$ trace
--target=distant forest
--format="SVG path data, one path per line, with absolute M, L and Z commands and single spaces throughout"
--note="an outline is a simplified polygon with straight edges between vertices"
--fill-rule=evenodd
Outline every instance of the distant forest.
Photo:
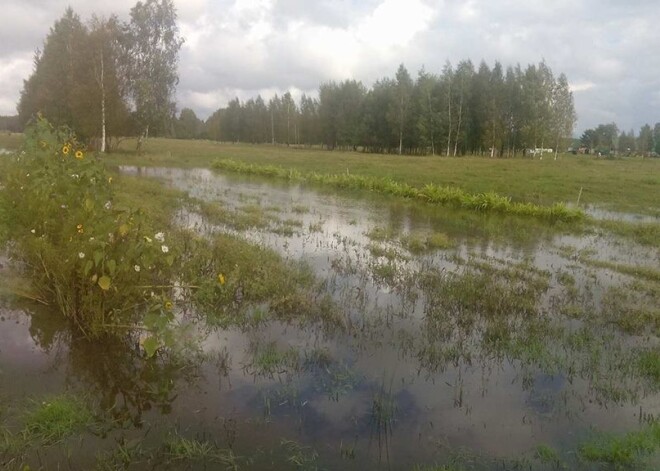
M 289 92 L 281 96 L 275 96 L 266 102 L 261 96 L 242 102 L 235 98 L 202 123 L 189 108 L 182 110 L 174 127 L 175 137 L 186 138 L 201 137 L 220 141 L 298 145 L 321 145 L 329 149 L 350 149 L 371 152 L 444 155 L 485 154 L 492 156 L 512 156 L 528 148 L 563 148 L 569 145 L 576 120 L 573 99 L 566 76 L 562 73 L 556 78 L 544 62 L 523 69 L 519 66 L 505 69 L 498 62 L 491 68 L 483 61 L 476 71 L 471 61 L 465 59 L 454 67 L 448 62 L 438 76 L 421 69 L 414 80 L 402 64 L 393 78 L 381 78 L 370 88 L 355 80 L 323 83 L 320 87 L 317 99 L 303 95 L 297 104 Z

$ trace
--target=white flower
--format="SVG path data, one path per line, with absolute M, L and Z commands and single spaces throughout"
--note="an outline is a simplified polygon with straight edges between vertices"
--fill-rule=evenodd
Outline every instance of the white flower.
M 165 238 L 165 236 L 163 232 L 159 232 L 154 235 L 154 239 L 161 243 L 164 242 Z
M 110 210 L 112 208 L 112 204 L 111 201 L 107 201 L 104 205 L 104 207 L 106 210 Z
M 163 253 L 168 253 L 169 251 L 169 250 L 168 246 L 164 245 L 163 246 L 162 244 L 161 249 Z
M 37 233 L 36 232 L 35 228 L 34 230 L 33 228 L 30 232 L 33 234 Z
M 63 209 L 67 209 L 68 206 L 66 204 L 62 204 L 61 207 Z
M 30 173 L 28 173 L 27 172 L 26 177 L 29 177 L 30 175 Z
M 80 259 L 86 258 L 85 257 L 85 253 L 81 252 L 80 251 L 78 255 Z
M 96 239 L 94 237 L 90 237 L 89 240 L 89 241 L 93 241 Z
M 79 179 L 81 177 L 77 174 L 72 174 L 71 177 L 75 179 Z
M 135 265 L 134 268 L 134 269 L 136 272 L 140 272 L 141 268 L 139 265 Z

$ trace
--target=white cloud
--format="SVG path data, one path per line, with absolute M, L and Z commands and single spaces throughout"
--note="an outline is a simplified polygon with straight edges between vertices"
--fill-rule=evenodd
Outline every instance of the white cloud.
M 569 84 L 570 89 L 573 93 L 577 93 L 590 90 L 595 86 L 595 83 L 586 81 L 588 82 L 571 83 L 570 86 Z
M 408 45 L 416 34 L 427 28 L 434 14 L 434 10 L 419 0 L 385 0 L 359 25 L 355 34 L 358 40 L 369 47 L 381 51 L 386 51 L 392 48 L 402 48 Z

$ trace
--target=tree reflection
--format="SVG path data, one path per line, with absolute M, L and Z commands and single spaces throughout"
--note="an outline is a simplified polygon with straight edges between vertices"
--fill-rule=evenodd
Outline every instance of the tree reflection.
M 152 358 L 147 358 L 139 343 L 139 331 L 127 332 L 123 337 L 109 336 L 92 341 L 75 336 L 66 321 L 52 312 L 42 311 L 33 311 L 29 330 L 34 342 L 47 352 L 60 347 L 61 358 L 57 361 L 66 365 L 67 380 L 72 383 L 80 382 L 93 401 L 115 421 L 121 424 L 130 423 L 139 428 L 142 424 L 144 413 L 156 408 L 160 414 L 168 414 L 178 394 L 177 389 L 183 383 L 190 384 L 198 378 L 201 360 L 195 352 L 178 353 L 160 352 Z

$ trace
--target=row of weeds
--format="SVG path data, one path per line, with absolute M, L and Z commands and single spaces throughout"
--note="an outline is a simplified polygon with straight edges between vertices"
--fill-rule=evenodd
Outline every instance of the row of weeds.
M 314 172 L 306 172 L 269 165 L 248 164 L 228 159 L 223 159 L 213 163 L 213 168 L 220 170 L 285 179 L 289 181 L 327 185 L 337 188 L 366 190 L 388 195 L 421 201 L 428 203 L 485 212 L 492 212 L 539 218 L 554 221 L 578 221 L 584 218 L 584 213 L 578 209 L 571 208 L 562 203 L 556 203 L 551 206 L 541 206 L 530 203 L 513 202 L 509 197 L 492 192 L 471 194 L 459 188 L 441 186 L 428 184 L 420 188 L 388 178 L 347 174 L 322 174 Z

